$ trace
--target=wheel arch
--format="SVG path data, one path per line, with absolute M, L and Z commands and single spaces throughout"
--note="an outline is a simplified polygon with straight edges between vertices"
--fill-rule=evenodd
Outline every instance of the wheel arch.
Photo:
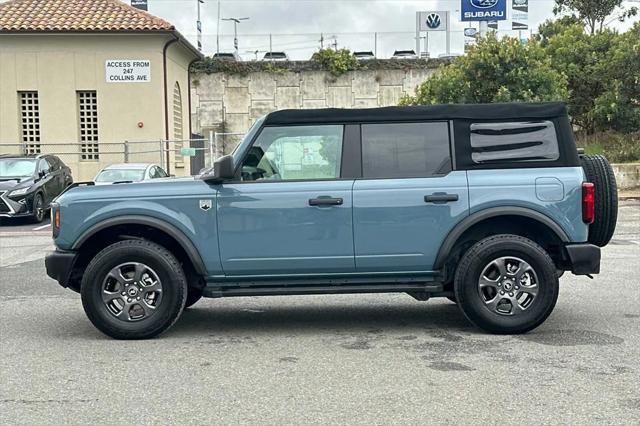
M 183 232 L 173 225 L 163 220 L 153 217 L 137 215 L 125 215 L 104 220 L 93 225 L 81 234 L 72 246 L 72 250 L 79 251 L 88 244 L 101 240 L 100 236 L 108 236 L 107 240 L 118 240 L 120 236 L 126 236 L 146 238 L 159 243 L 170 249 L 178 249 L 179 253 L 174 253 L 184 261 L 188 261 L 196 274 L 201 275 L 206 275 L 206 269 L 203 261 L 197 249 L 193 243 Z
M 516 222 L 519 227 L 526 224 L 533 225 L 532 231 L 542 231 L 543 235 L 538 236 L 541 238 L 551 239 L 558 243 L 565 243 L 570 241 L 568 235 L 557 223 L 547 216 L 537 211 L 527 208 L 526 207 L 498 207 L 486 209 L 472 214 L 461 221 L 451 230 L 441 245 L 433 269 L 438 270 L 442 269 L 457 247 L 469 237 L 480 230 L 486 230 L 498 220 L 507 220 L 512 219 L 509 224 Z M 502 234 L 514 226 L 508 226 L 503 229 L 496 229 L 497 232 L 489 232 L 495 234 Z

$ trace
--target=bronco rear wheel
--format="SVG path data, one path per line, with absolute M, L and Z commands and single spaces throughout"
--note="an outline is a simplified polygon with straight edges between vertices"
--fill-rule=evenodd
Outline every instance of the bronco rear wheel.
M 187 292 L 187 285 L 185 276 L 179 262 L 167 249 L 150 241 L 138 240 L 125 240 L 113 244 L 102 250 L 89 264 L 83 275 L 81 293 L 84 310 L 92 323 L 102 332 L 117 339 L 142 339 L 154 337 L 168 329 L 178 318 L 184 308 Z
M 506 234 L 489 237 L 478 242 L 465 253 L 458 265 L 454 281 L 454 292 L 458 305 L 469 320 L 479 327 L 489 332 L 499 334 L 515 334 L 527 332 L 542 324 L 551 313 L 557 301 L 559 286 L 555 265 L 544 249 L 528 238 Z
M 593 244 L 602 247 L 608 244 L 612 237 L 616 226 L 618 205 L 617 186 L 614 173 L 609 163 L 606 158 L 600 155 L 583 155 L 580 160 L 588 182 L 593 183 L 595 188 L 595 218 L 593 223 L 589 227 L 589 234 L 588 241 Z

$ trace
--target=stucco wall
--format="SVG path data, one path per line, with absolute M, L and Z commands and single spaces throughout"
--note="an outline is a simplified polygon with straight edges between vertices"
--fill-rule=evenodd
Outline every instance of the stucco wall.
M 416 86 L 430 76 L 434 69 L 361 70 L 349 72 L 336 78 L 326 71 L 308 70 L 292 72 L 271 72 L 267 71 L 251 72 L 246 75 L 241 75 L 222 73 L 196 73 L 191 75 L 192 83 L 192 123 L 194 131 L 206 137 L 210 131 L 219 132 L 244 133 L 257 118 L 271 111 L 290 108 L 323 108 L 328 107 L 351 108 L 362 108 L 397 105 L 401 97 L 406 94 L 414 94 Z M 224 146 L 227 152 L 233 148 L 233 144 L 229 144 Z
M 111 163 L 123 161 L 123 154 L 105 154 L 110 151 L 122 151 L 122 141 L 154 141 L 134 146 L 130 161 L 160 162 L 160 140 L 165 137 L 165 121 L 163 79 L 163 47 L 172 36 L 168 34 L 104 34 L 100 35 L 82 34 L 67 34 L 25 35 L 3 34 L 0 38 L 0 152 L 18 152 L 19 148 L 9 144 L 21 143 L 20 117 L 18 91 L 39 91 L 41 143 L 43 153 L 75 152 L 79 150 L 79 131 L 76 90 L 93 90 L 97 91 L 99 140 L 101 153 L 100 161 L 79 161 L 79 155 L 67 154 L 60 155 L 72 169 L 75 181 L 91 179 L 100 168 Z M 168 48 L 168 61 L 169 117 L 172 117 L 171 101 L 174 83 L 178 81 L 182 90 L 183 112 L 183 127 L 188 138 L 189 109 L 188 104 L 188 65 L 192 58 L 177 43 Z M 147 83 L 107 83 L 105 79 L 105 61 L 110 59 L 146 59 L 151 61 L 151 81 Z M 177 170 L 178 174 L 188 173 L 188 163 L 186 169 Z M 170 135 L 172 135 L 172 122 L 170 118 Z M 140 153 L 154 150 L 158 152 Z

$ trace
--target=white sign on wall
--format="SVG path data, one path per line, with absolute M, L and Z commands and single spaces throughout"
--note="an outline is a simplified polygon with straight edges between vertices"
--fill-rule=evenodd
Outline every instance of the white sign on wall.
M 105 61 L 105 77 L 107 83 L 146 83 L 151 82 L 151 69 L 150 60 L 116 59 L 114 59 Z

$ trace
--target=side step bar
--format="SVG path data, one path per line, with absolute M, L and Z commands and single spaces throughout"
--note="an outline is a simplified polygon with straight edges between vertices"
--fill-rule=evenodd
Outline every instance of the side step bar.
M 443 288 L 441 284 L 381 284 L 359 285 L 320 285 L 304 286 L 300 285 L 282 286 L 227 287 L 205 287 L 202 296 L 212 298 L 248 296 L 304 295 L 337 294 L 380 293 L 407 293 L 428 296 L 443 292 Z

